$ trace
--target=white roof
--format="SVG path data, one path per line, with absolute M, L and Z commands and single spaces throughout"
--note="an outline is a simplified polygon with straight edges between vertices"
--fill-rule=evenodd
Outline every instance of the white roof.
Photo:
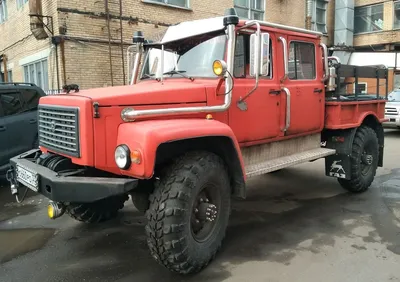
M 355 52 L 351 54 L 350 59 L 348 64 L 351 65 L 361 66 L 376 65 L 384 65 L 388 68 L 395 68 L 396 66 L 396 53 L 394 52 Z M 397 53 L 397 67 L 400 67 L 400 53 Z
M 165 43 L 177 40 L 207 33 L 224 29 L 223 21 L 223 17 L 216 17 L 212 18 L 190 21 L 183 22 L 173 26 L 169 26 L 163 38 L 159 43 Z

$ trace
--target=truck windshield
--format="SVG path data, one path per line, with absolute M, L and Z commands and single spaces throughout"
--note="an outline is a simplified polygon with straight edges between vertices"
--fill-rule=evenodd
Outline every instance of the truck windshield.
M 392 92 L 388 95 L 388 101 L 393 102 L 400 102 L 400 90 L 396 90 Z
M 142 68 L 141 79 L 145 79 L 153 77 L 159 78 L 163 75 L 165 77 L 181 77 L 183 76 L 195 78 L 197 77 L 204 78 L 216 77 L 211 66 L 215 60 L 224 60 L 226 37 L 225 35 L 219 35 L 199 42 L 199 40 L 189 40 L 181 43 L 186 47 L 182 50 L 182 45 L 176 44 L 175 46 L 176 50 L 169 48 L 164 51 L 164 67 L 161 71 L 161 49 L 157 48 L 150 48 L 148 51 Z

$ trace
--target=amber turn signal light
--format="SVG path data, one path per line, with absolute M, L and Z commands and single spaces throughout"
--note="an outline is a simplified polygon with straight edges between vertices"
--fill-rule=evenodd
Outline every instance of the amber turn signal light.
M 136 164 L 140 164 L 141 163 L 141 159 L 142 157 L 140 152 L 136 150 L 135 150 L 131 152 L 131 162 Z
M 227 66 L 225 62 L 221 60 L 215 60 L 213 63 L 213 71 L 215 75 L 220 76 L 224 76 L 227 70 Z

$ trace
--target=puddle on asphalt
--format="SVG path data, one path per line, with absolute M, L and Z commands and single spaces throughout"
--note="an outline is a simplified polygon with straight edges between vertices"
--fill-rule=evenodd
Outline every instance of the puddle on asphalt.
M 51 238 L 55 234 L 55 229 L 14 229 L 12 230 L 0 230 L 0 263 L 4 263 L 13 259 L 17 257 L 28 253 L 42 248 Z

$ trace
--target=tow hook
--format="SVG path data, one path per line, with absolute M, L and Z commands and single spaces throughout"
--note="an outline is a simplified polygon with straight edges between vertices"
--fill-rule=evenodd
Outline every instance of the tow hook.
M 64 205 L 60 203 L 52 202 L 53 201 L 49 202 L 47 209 L 48 215 L 49 218 L 54 220 L 62 216 L 65 212 L 65 205 Z

